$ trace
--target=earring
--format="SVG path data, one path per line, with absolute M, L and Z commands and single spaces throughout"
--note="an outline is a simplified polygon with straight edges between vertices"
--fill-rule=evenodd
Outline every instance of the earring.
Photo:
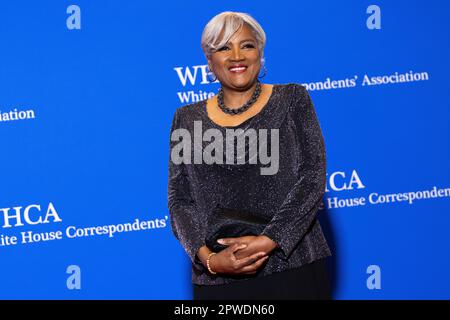
M 266 77 L 267 71 L 267 70 L 264 64 L 263 66 L 262 64 L 263 74 L 262 76 L 258 76 L 259 79 L 262 79 L 265 75 Z
M 208 72 L 207 77 L 210 82 L 214 82 L 217 81 L 217 77 L 215 75 L 208 66 Z M 210 77 L 211 74 L 214 75 L 214 79 L 211 80 Z

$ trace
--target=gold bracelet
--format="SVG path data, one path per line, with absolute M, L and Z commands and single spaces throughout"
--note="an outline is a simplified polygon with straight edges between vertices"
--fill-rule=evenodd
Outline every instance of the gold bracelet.
M 209 254 L 206 260 L 207 267 L 208 271 L 212 274 L 217 274 L 217 272 L 214 272 L 210 267 L 210 258 L 217 253 L 213 252 L 212 252 L 210 253 Z

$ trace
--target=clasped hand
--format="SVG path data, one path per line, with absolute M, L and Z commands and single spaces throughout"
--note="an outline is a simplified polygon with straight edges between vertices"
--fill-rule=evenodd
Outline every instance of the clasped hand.
M 268 258 L 271 251 L 277 247 L 276 243 L 265 235 L 261 236 L 247 236 L 232 238 L 225 238 L 217 240 L 219 243 L 227 246 L 228 247 L 210 258 L 210 265 L 213 270 L 218 273 L 237 274 L 255 274 Z

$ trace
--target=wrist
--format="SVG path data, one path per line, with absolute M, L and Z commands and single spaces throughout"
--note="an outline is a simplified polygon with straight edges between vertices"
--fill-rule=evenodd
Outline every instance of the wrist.
M 217 254 L 214 252 L 210 252 L 208 255 L 207 259 L 206 260 L 206 266 L 208 270 L 211 274 L 217 274 L 217 272 L 212 269 L 211 264 L 211 258 L 215 255 Z
M 273 251 L 274 250 L 278 247 L 278 244 L 270 238 L 269 237 L 265 235 L 261 235 L 266 243 L 266 246 L 269 252 Z
M 201 247 L 198 252 L 197 255 L 199 258 L 204 267 L 207 268 L 207 261 L 206 261 L 208 257 L 209 253 L 213 252 L 205 245 Z

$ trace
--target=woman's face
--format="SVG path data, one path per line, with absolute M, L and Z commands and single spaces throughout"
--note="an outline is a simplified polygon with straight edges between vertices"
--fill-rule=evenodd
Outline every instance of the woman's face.
M 239 91 L 247 89 L 253 85 L 259 73 L 261 67 L 260 60 L 260 54 L 257 46 L 257 42 L 250 28 L 244 24 L 242 28 L 236 32 L 227 44 L 213 52 L 208 60 L 211 71 L 216 75 L 222 86 Z

